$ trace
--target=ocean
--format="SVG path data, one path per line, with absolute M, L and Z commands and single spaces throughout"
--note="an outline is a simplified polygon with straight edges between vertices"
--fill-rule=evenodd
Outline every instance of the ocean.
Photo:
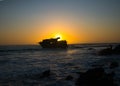
M 78 77 L 77 72 L 83 72 L 89 69 L 97 66 L 101 66 L 103 65 L 107 72 L 113 71 L 113 70 L 109 70 L 109 66 L 110 62 L 115 61 L 119 63 L 120 61 L 120 55 L 113 55 L 101 56 L 97 54 L 99 50 L 106 48 L 108 44 L 70 44 L 72 45 L 68 45 L 68 49 L 44 49 L 39 45 L 12 45 L 0 46 L 0 86 L 75 86 L 75 79 Z M 37 79 L 30 78 L 30 77 L 41 73 L 45 71 L 48 70 L 52 71 L 51 72 L 51 74 L 49 78 Z M 116 70 L 116 79 L 120 86 L 119 80 L 120 82 L 120 65 L 118 68 L 114 69 L 115 72 Z M 65 78 L 69 75 L 70 75 L 74 77 L 75 78 L 71 81 L 66 81 Z M 115 44 L 114 44 L 112 45 L 117 45 Z M 28 78 L 25 77 L 27 76 Z

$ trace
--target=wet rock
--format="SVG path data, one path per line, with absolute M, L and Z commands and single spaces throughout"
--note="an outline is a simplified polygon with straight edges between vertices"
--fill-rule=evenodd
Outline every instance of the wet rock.
M 114 53 L 115 54 L 120 54 L 120 45 L 118 45 L 113 49 Z
M 111 69 L 115 68 L 119 66 L 118 62 L 112 62 L 110 65 L 110 69 Z
M 88 50 L 94 50 L 94 48 L 88 48 Z
M 50 76 L 50 72 L 52 71 L 49 70 L 47 70 L 43 72 L 41 76 L 41 78 L 49 77 Z
M 73 76 L 69 75 L 64 79 L 67 80 L 73 80 Z
M 84 73 L 81 73 L 79 77 L 76 81 L 76 83 L 75 81 L 76 86 L 116 86 L 114 83 L 113 74 L 109 74 L 105 73 L 104 69 L 102 68 L 93 68 L 95 69 L 90 69 Z
M 41 73 L 29 75 L 25 75 L 25 78 L 30 79 L 39 80 L 50 76 L 50 72 L 52 71 L 49 70 L 47 70 Z
M 120 45 L 117 45 L 113 50 L 112 45 L 109 45 L 109 47 L 105 49 L 100 50 L 98 53 L 98 55 L 109 55 L 116 54 L 120 54 Z
M 109 55 L 113 54 L 113 50 L 109 48 L 105 48 L 107 49 L 104 49 L 98 52 L 98 55 Z

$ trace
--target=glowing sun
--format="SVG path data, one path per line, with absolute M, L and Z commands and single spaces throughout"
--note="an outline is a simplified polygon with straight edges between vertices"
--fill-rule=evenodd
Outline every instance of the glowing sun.
M 58 40 L 62 40 L 63 38 L 61 34 L 55 34 L 55 38 L 59 38 L 57 37 L 61 38 Z

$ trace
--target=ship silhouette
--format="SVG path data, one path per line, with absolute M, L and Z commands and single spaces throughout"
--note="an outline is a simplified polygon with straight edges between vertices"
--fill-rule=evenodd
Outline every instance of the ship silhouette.
M 45 39 L 39 42 L 39 44 L 40 44 L 42 48 L 67 48 L 68 47 L 67 42 L 66 40 L 61 40 L 59 41 L 57 40 L 61 38 L 59 37 L 55 38 Z

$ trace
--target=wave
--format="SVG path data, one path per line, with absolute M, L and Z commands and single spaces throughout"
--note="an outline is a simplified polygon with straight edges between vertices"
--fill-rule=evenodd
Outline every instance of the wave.
M 21 52 L 32 51 L 39 51 L 48 50 L 52 50 L 50 49 L 43 49 L 41 46 L 37 45 L 19 45 L 15 46 L 14 44 L 14 46 L 10 45 L 8 46 L 0 46 L 0 52 L 19 52 L 23 51 Z M 107 47 L 107 46 L 111 44 L 109 43 L 98 43 L 96 44 L 70 44 L 68 45 L 68 49 L 78 49 L 89 48 L 102 47 Z M 51 49 L 54 50 L 64 50 L 62 49 Z M 115 43 L 113 44 L 113 42 L 111 45 L 117 45 Z
M 40 46 L 34 45 L 23 45 L 13 46 L 9 45 L 11 46 L 0 46 L 0 52 L 13 52 L 26 51 L 38 51 L 42 49 Z

